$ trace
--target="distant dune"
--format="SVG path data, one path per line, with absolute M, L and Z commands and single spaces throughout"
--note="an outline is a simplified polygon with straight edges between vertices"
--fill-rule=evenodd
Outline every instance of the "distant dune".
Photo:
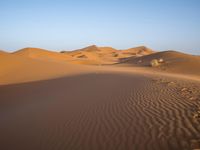
M 1 55 L 8 53 L 2 50 L 0 50 L 0 55 Z
M 13 53 L 15 55 L 20 56 L 27 57 L 35 59 L 43 60 L 54 61 L 58 62 L 59 61 L 68 61 L 72 58 L 68 55 L 63 55 L 60 53 L 47 50 L 43 49 L 35 48 L 25 48 L 20 50 L 19 50 Z
M 22 78 L 25 81 L 31 80 L 32 77 L 35 76 L 34 78 L 39 80 L 47 77 L 49 72 L 51 77 L 60 75 L 65 74 L 69 74 L 72 72 L 77 72 L 82 68 L 86 68 L 83 66 L 81 67 L 76 65 L 87 65 L 98 66 L 102 65 L 123 66 L 130 66 L 129 70 L 134 70 L 134 66 L 141 67 L 146 67 L 151 69 L 156 70 L 164 71 L 170 73 L 175 73 L 196 75 L 199 76 L 200 72 L 199 65 L 200 67 L 200 57 L 173 51 L 156 52 L 144 46 L 132 48 L 124 50 L 118 50 L 111 47 L 100 47 L 93 45 L 78 50 L 70 51 L 55 52 L 43 49 L 37 48 L 26 48 L 18 50 L 12 53 L 8 53 L 0 50 L 0 56 L 1 58 L 0 63 L 2 67 L 0 71 L 1 83 L 4 81 L 11 81 L 18 80 L 18 78 Z M 154 59 L 161 59 L 164 61 L 156 67 L 151 67 L 151 61 Z M 18 70 L 18 73 L 14 78 L 12 73 Z
M 104 64 L 111 64 L 118 63 L 119 59 L 122 58 L 126 58 L 134 56 L 136 57 L 145 55 L 153 53 L 153 50 L 150 49 L 143 46 L 134 48 L 132 48 L 125 50 L 118 50 L 111 47 L 97 47 L 96 45 L 92 45 L 85 48 L 80 49 L 72 51 L 62 51 L 62 53 L 64 53 L 74 58 L 74 62 L 82 64 L 91 64 L 95 65 Z
M 111 47 L 100 47 L 93 45 L 84 48 L 72 51 L 55 52 L 43 49 L 37 48 L 26 48 L 16 51 L 12 53 L 8 53 L 3 51 L 0 51 L 1 60 L 0 60 L 2 68 L 0 69 L 1 80 L 5 80 L 6 77 L 8 81 L 9 80 L 13 80 L 18 77 L 13 78 L 11 73 L 16 70 L 20 70 L 20 73 L 24 72 L 28 72 L 28 70 L 36 70 L 30 75 L 26 74 L 17 76 L 25 79 L 25 76 L 33 76 L 34 73 L 37 72 L 36 74 L 40 76 L 48 76 L 43 73 L 48 70 L 52 74 L 60 74 L 66 73 L 67 68 L 75 68 L 72 66 L 81 65 L 112 65 L 119 64 L 116 66 L 129 66 L 131 71 L 134 69 L 133 66 L 151 68 L 149 69 L 164 71 L 170 73 L 175 73 L 196 75 L 199 76 L 200 72 L 199 65 L 200 67 L 200 57 L 173 51 L 156 52 L 144 46 L 137 47 L 124 50 L 118 50 Z M 161 59 L 164 61 L 156 67 L 151 67 L 151 61 L 155 59 Z M 60 66 L 63 66 L 65 69 L 61 69 L 59 70 Z M 57 71 L 53 71 L 55 67 Z M 44 70 L 40 68 L 47 68 Z M 78 68 L 84 68 L 83 66 Z M 67 72 L 70 73 L 71 71 Z M 64 66 L 69 66 L 65 67 Z
M 121 50 L 120 53 L 126 55 L 128 55 L 129 58 L 131 55 L 141 56 L 148 55 L 153 53 L 155 52 L 151 49 L 144 46 L 139 46 L 141 47 L 136 47 L 125 50 Z

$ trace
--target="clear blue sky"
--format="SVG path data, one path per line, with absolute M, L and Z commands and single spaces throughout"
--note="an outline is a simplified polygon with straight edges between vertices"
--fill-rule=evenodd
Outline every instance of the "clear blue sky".
M 165 50 L 172 49 L 194 54 L 200 54 L 200 0 L 72 0 L 0 0 L 0 49 L 12 51 L 25 47 L 37 47 L 56 50 L 69 50 L 84 47 L 93 44 L 100 46 L 110 46 L 121 49 L 142 45 L 146 45 L 146 46 L 156 50 Z

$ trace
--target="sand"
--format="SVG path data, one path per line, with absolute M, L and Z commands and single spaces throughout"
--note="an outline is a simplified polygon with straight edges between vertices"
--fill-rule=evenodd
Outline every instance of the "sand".
M 99 47 L 95 45 L 93 45 L 80 49 L 72 51 L 63 51 L 61 52 L 65 54 L 74 59 L 73 60 L 72 63 L 80 64 L 95 65 L 105 65 L 118 63 L 119 59 L 124 58 L 139 56 L 142 56 L 154 53 L 154 51 L 144 46 L 137 47 L 124 50 L 120 50 L 110 47 Z
M 0 134 L 0 149 L 41 150 L 129 150 L 178 150 L 182 149 L 189 150 L 200 148 L 200 77 L 197 70 L 189 74 L 181 74 L 181 68 L 174 72 L 170 70 L 172 67 L 163 71 L 149 67 L 144 64 L 139 66 L 132 61 L 130 63 L 124 62 L 120 65 L 78 65 L 68 62 L 50 60 L 33 58 L 11 54 L 4 54 L 0 56 L 0 63 L 3 68 L 0 73 Z M 166 60 L 169 56 L 162 55 Z M 180 57 L 176 55 L 175 58 Z
M 63 62 L 70 61 L 72 59 L 71 56 L 67 55 L 62 55 L 61 53 L 55 52 L 48 50 L 38 48 L 34 48 L 28 47 L 30 48 L 19 49 L 21 50 L 16 51 L 13 53 L 15 56 L 19 56 L 28 57 L 33 59 L 44 60 L 56 62 Z
M 16 54 L 2 53 L 4 54 L 0 54 L 0 67 L 1 65 L 0 72 L 0 85 L 10 84 L 35 81 L 41 80 L 45 80 L 53 78 L 75 74 L 80 74 L 86 72 L 84 71 L 89 71 L 87 66 L 82 66 L 68 63 L 58 59 L 57 61 L 47 60 L 46 58 L 42 59 L 33 58 L 15 55 Z
M 166 72 L 183 74 L 194 75 L 200 76 L 200 68 L 199 70 L 200 64 L 200 57 L 198 56 L 191 55 L 182 53 L 181 52 L 171 51 L 162 51 L 164 52 L 159 52 L 150 54 L 135 58 L 136 57 L 131 57 L 123 59 L 121 59 L 121 61 L 120 65 L 124 64 L 122 65 L 145 67 L 150 68 L 151 60 L 155 59 L 160 60 L 158 59 L 163 59 L 164 62 L 159 66 L 152 69 L 156 69 L 157 71 L 161 71 Z

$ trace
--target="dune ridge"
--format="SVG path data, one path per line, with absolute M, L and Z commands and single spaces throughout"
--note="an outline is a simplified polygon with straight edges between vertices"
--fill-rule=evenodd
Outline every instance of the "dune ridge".
M 72 58 L 71 57 L 67 55 L 63 55 L 57 52 L 55 52 L 43 49 L 37 48 L 32 48 L 31 47 L 27 48 L 21 49 L 12 53 L 13 54 L 17 56 L 27 57 L 35 59 L 43 60 L 54 61 L 68 61 Z
M 85 48 L 80 49 L 72 51 L 62 51 L 62 53 L 66 53 L 66 54 L 71 56 L 71 57 L 75 58 L 75 62 L 81 63 L 82 61 L 82 64 L 91 64 L 95 65 L 100 64 L 112 64 L 117 63 L 120 58 L 125 58 L 133 56 L 137 57 L 153 53 L 154 51 L 150 49 L 143 46 L 139 47 L 132 48 L 125 50 L 118 50 L 111 47 L 99 47 L 95 45 L 92 45 Z

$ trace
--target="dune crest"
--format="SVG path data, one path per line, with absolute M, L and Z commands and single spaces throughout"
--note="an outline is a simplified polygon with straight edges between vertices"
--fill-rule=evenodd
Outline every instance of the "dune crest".
M 138 47 L 130 48 L 125 50 L 121 50 L 122 55 L 123 54 L 126 54 L 140 56 L 148 55 L 153 53 L 155 52 L 151 49 L 144 46 L 140 46 Z
M 114 64 L 119 62 L 119 59 L 124 58 L 132 57 L 132 56 L 136 57 L 145 55 L 153 53 L 154 51 L 150 49 L 143 46 L 139 47 L 137 47 L 125 50 L 118 50 L 111 47 L 99 47 L 95 45 L 93 45 L 80 49 L 72 51 L 62 51 L 62 53 L 69 55 L 74 58 L 74 62 L 76 63 L 85 64 L 99 65 L 100 64 Z
M 54 61 L 68 61 L 72 58 L 71 57 L 67 55 L 63 55 L 60 53 L 47 50 L 38 48 L 24 48 L 12 53 L 13 54 L 19 56 L 27 57 L 35 59 L 43 60 Z
M 66 62 L 74 64 L 98 65 L 113 64 L 118 63 L 120 59 L 124 58 L 133 57 L 137 57 L 150 54 L 154 52 L 154 51 L 144 46 L 132 48 L 124 50 L 118 50 L 111 47 L 99 47 L 95 45 L 92 45 L 87 47 L 71 51 L 61 51 L 60 53 L 38 48 L 32 48 L 30 47 L 21 49 L 17 51 L 12 53 L 14 55 L 32 58 L 32 59 L 45 60 L 59 62 Z

